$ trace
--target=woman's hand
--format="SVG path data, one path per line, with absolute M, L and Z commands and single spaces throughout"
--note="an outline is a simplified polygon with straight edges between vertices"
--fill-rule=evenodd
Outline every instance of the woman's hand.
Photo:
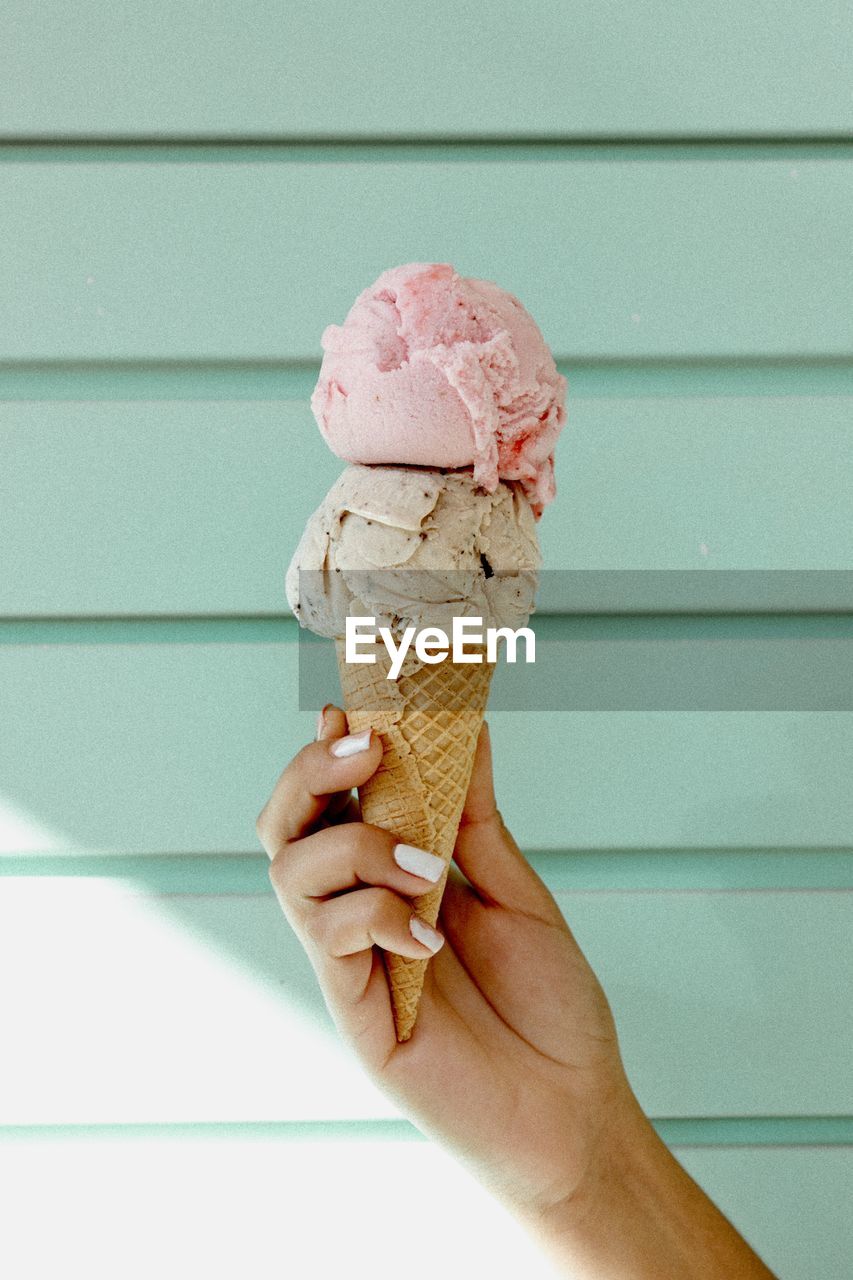
M 397 865 L 392 834 L 361 823 L 350 789 L 365 782 L 382 759 L 379 738 L 343 740 L 347 720 L 338 708 L 326 708 L 319 740 L 305 747 L 285 769 L 256 823 L 259 836 L 272 861 L 270 876 L 284 912 L 309 954 L 334 1021 L 374 1080 L 420 1128 L 449 1147 L 506 1201 L 537 1214 L 571 1197 L 590 1169 L 609 1132 L 634 1103 L 621 1063 L 613 1020 L 604 993 L 575 941 L 552 895 L 524 858 L 503 823 L 495 802 L 488 731 L 482 731 L 454 855 L 461 872 L 451 869 L 438 923 L 447 940 L 429 964 L 417 1022 L 410 1042 L 397 1044 L 386 977 L 377 946 L 416 958 L 433 954 L 410 930 L 411 898 L 426 891 L 430 882 Z M 362 747 L 339 757 L 336 750 Z
M 455 1153 L 531 1232 L 567 1275 L 598 1280 L 773 1280 L 772 1274 L 666 1148 L 641 1110 L 625 1077 L 608 1002 L 550 893 L 519 851 L 495 805 L 488 730 L 483 726 L 454 855 L 438 921 L 447 941 L 426 926 L 411 931 L 412 899 L 431 883 L 411 870 L 430 870 L 430 857 L 396 860 L 394 835 L 361 822 L 351 789 L 369 779 L 383 754 L 377 734 L 347 736 L 344 712 L 328 706 L 315 743 L 305 746 L 283 772 L 256 823 L 259 836 L 272 861 L 270 875 L 282 908 L 309 954 L 334 1021 L 373 1079 L 423 1131 Z M 419 958 L 433 954 L 412 1039 L 397 1044 L 386 974 L 377 946 Z

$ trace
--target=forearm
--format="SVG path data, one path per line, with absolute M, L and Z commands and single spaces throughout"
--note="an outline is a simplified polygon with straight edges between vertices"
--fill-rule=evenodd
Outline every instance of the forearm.
M 773 1275 L 670 1153 L 632 1098 L 622 1123 L 614 1126 L 576 1192 L 566 1201 L 537 1212 L 522 1211 L 517 1214 L 566 1273 L 577 1280 L 774 1280 Z

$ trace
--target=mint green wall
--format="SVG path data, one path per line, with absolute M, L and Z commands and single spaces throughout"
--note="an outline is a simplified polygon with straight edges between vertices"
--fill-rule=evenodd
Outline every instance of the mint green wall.
M 121 1166 L 144 1141 L 190 1180 L 211 1160 L 231 1198 L 260 1182 L 258 1145 L 293 1187 L 325 1141 L 347 1168 L 376 1142 L 398 1143 L 400 1167 L 427 1169 L 426 1148 L 340 1054 L 312 976 L 270 894 L 253 821 L 286 758 L 311 732 L 312 715 L 296 710 L 295 625 L 286 615 L 282 575 L 303 522 L 338 471 L 309 414 L 321 332 L 385 266 L 438 259 L 512 289 L 536 316 L 569 382 L 569 421 L 558 455 L 559 499 L 540 525 L 547 566 L 570 569 L 853 569 L 853 16 L 838 0 L 760 5 L 509 3 L 409 6 L 297 3 L 117 6 L 86 0 L 57 15 L 12 0 L 0 98 L 0 964 L 17 982 L 0 988 L 0 1138 L 21 1169 L 86 1156 L 94 1198 L 111 1195 L 101 1142 Z M 667 1140 L 785 1280 L 840 1278 L 853 1255 L 853 717 L 840 712 L 493 713 L 501 808 L 558 899 L 613 998 L 633 1083 Z M 515 761 L 521 750 L 545 785 L 523 791 Z M 778 588 L 779 636 L 802 603 Z M 243 1227 L 264 1242 L 263 1225 L 243 1207 Z M 550 805 L 556 759 L 564 805 Z

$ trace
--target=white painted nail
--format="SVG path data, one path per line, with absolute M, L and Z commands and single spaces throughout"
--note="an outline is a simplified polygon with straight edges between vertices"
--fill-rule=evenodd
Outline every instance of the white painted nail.
M 444 871 L 445 863 L 440 857 L 417 847 L 402 843 L 398 843 L 393 850 L 393 855 L 397 864 L 404 870 L 434 883 L 438 881 Z
M 315 740 L 320 740 L 323 730 L 325 721 L 326 707 L 325 705 L 320 711 L 318 715 L 315 737 Z
M 408 924 L 413 937 L 428 948 L 434 955 L 444 943 L 444 937 L 436 930 L 416 915 L 412 915 Z
M 364 751 L 369 748 L 371 731 L 367 729 L 360 733 L 349 735 L 334 742 L 330 748 L 333 755 L 337 757 L 348 757 Z

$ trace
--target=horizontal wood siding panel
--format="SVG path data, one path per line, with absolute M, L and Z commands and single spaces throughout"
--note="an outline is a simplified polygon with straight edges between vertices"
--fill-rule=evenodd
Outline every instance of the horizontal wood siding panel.
M 324 444 L 307 402 L 112 402 L 9 402 L 0 406 L 0 548 L 0 614 L 8 616 L 111 614 L 254 614 L 287 612 L 282 576 L 306 521 L 344 465 Z M 569 422 L 558 446 L 558 498 L 538 525 L 546 569 L 691 570 L 853 570 L 853 524 L 849 512 L 853 483 L 853 397 L 601 398 L 570 404 Z M 808 588 L 787 582 L 759 605 L 794 609 Z M 667 583 L 661 581 L 644 595 L 643 608 L 667 607 Z M 711 596 L 707 607 L 759 607 L 748 593 L 742 601 Z M 631 607 L 628 583 L 613 590 L 611 607 Z M 807 590 L 832 608 L 831 590 L 816 581 Z M 300 460 L 300 485 L 291 486 L 291 460 Z M 579 607 L 569 592 L 562 607 Z
M 742 889 L 853 890 L 853 849 L 707 848 L 639 850 L 635 849 L 551 850 L 528 849 L 525 856 L 552 891 L 670 891 L 699 890 L 719 892 Z M 198 854 L 182 856 L 167 854 L 13 855 L 6 853 L 0 860 L 0 877 L 96 878 L 122 882 L 123 887 L 141 885 L 147 892 L 177 894 L 269 893 L 268 856 L 260 850 L 255 854 Z
M 853 1253 L 853 1216 L 848 1212 L 853 1195 L 853 1148 L 837 1150 L 704 1150 L 675 1148 L 678 1159 L 707 1192 L 777 1275 L 787 1280 L 816 1280 L 843 1275 Z
M 27 984 L 5 983 L 0 998 L 6 1048 L 0 1066 L 0 1125 L 215 1121 L 328 1121 L 385 1119 L 398 1113 L 363 1076 L 337 1038 L 309 964 L 270 890 L 266 895 L 165 896 L 126 891 L 112 882 L 6 880 L 0 900 L 0 944 L 4 972 L 27 972 Z M 557 893 L 558 902 L 611 999 L 628 1074 L 644 1108 L 653 1116 L 813 1116 L 853 1114 L 853 1017 L 851 1013 L 853 892 L 728 892 L 724 893 Z
M 4 362 L 0 374 L 5 401 L 90 401 L 294 401 L 306 404 L 317 381 L 320 359 L 299 362 L 281 360 L 187 361 L 32 361 Z M 812 396 L 848 395 L 853 384 L 853 356 L 802 357 L 788 355 L 742 359 L 678 357 L 628 360 L 573 358 L 558 365 L 571 380 L 571 405 L 576 406 L 581 399 L 651 397 Z
M 654 7 L 610 1 L 593 7 L 556 0 L 535 0 L 521 8 L 504 0 L 483 7 L 438 0 L 426 9 L 401 6 L 251 0 L 239 9 L 176 7 L 161 0 L 126 14 L 101 0 L 82 0 L 47 24 L 25 0 L 12 0 L 11 33 L 0 97 L 0 132 L 4 136 L 157 135 L 414 136 L 667 134 L 832 133 L 853 128 L 847 66 L 853 33 L 849 10 L 840 0 L 817 0 L 807 10 L 795 0 L 774 5 L 771 22 L 763 8 L 726 0 L 712 8 L 686 9 L 674 0 L 658 0 Z
M 853 159 L 584 159 L 581 150 L 543 159 L 533 148 L 519 158 L 450 160 L 321 160 L 274 163 L 8 163 L 3 166 L 3 232 L 0 248 L 0 359 L 316 359 L 324 326 L 342 320 L 357 293 L 389 265 L 410 261 L 451 261 L 463 274 L 495 279 L 528 306 L 558 358 L 673 356 L 849 355 L 852 335 Z
M 423 1142 L 363 1141 L 344 1143 L 199 1136 L 172 1138 L 112 1135 L 106 1138 L 13 1140 L 0 1147 L 0 1181 L 6 1214 L 0 1257 L 17 1280 L 36 1280 L 63 1273 L 69 1258 L 85 1257 L 89 1280 L 163 1275 L 163 1256 L 169 1257 L 169 1275 L 203 1275 L 209 1280 L 229 1280 L 241 1273 L 259 1280 L 280 1280 L 283 1258 L 289 1272 L 369 1280 L 377 1274 L 377 1258 L 406 1257 L 406 1274 L 414 1280 L 433 1280 L 437 1257 L 452 1257 L 456 1273 L 521 1274 L 534 1280 L 554 1277 L 517 1227 L 467 1174 L 438 1148 Z M 675 1148 L 676 1155 L 779 1276 L 789 1280 L 827 1280 L 845 1276 L 853 1249 L 853 1219 L 848 1211 L 853 1187 L 853 1149 L 787 1149 L 699 1150 Z M 441 1204 L 430 1225 L 430 1250 L 411 1250 L 412 1203 L 435 1204 L 438 1186 Z M 51 1231 L 44 1231 L 44 1213 L 50 1212 Z
M 6 853 L 152 853 L 259 852 L 253 823 L 282 767 L 296 749 L 314 736 L 316 710 L 298 712 L 295 644 L 83 645 L 0 646 L 0 802 L 3 806 L 2 847 Z M 845 712 L 507 712 L 492 712 L 498 791 L 506 817 L 524 848 L 770 848 L 849 847 L 853 818 L 853 791 L 849 786 L 853 741 L 853 718 Z M 562 804 L 555 807 L 552 792 L 558 775 Z M 519 762 L 523 762 L 525 785 L 519 787 Z

